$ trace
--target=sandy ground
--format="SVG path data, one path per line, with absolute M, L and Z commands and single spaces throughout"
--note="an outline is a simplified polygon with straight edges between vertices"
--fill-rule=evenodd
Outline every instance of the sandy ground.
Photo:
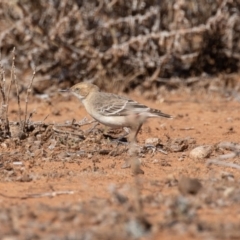
M 128 157 L 126 144 L 118 144 L 102 135 L 103 126 L 99 125 L 95 128 L 95 132 L 73 147 L 62 144 L 56 147 L 56 154 L 49 148 L 50 144 L 41 144 L 41 155 L 36 154 L 29 158 L 24 157 L 27 153 L 27 146 L 34 148 L 35 140 L 24 140 L 13 143 L 9 140 L 0 144 L 1 157 L 0 162 L 0 233 L 1 239 L 181 239 L 240 239 L 240 212 L 239 208 L 240 198 L 240 173 L 238 169 L 216 165 L 206 165 L 207 161 L 230 151 L 217 148 L 218 144 L 224 141 L 238 143 L 240 134 L 239 126 L 240 122 L 239 107 L 239 102 L 233 99 L 227 99 L 218 95 L 183 93 L 166 94 L 162 102 L 148 101 L 133 93 L 130 97 L 151 107 L 160 109 L 164 112 L 175 116 L 174 120 L 164 119 L 153 119 L 146 122 L 138 136 L 139 146 L 142 150 L 140 157 L 144 174 L 134 176 L 130 168 L 123 169 L 122 165 Z M 79 121 L 85 117 L 90 118 L 76 98 L 65 95 L 56 95 L 51 100 L 33 98 L 29 105 L 29 110 L 36 110 L 32 120 L 41 121 L 48 115 L 45 123 L 62 123 L 75 119 Z M 185 194 L 179 191 L 178 185 L 183 176 L 190 178 L 197 178 L 202 185 L 201 191 L 196 194 Z M 206 159 L 193 159 L 189 157 L 189 153 L 193 148 L 202 145 L 212 145 L 213 152 Z M 166 153 L 159 151 L 157 147 L 144 149 L 145 141 L 150 138 L 158 138 Z M 171 147 L 176 139 L 186 139 L 186 147 L 174 152 Z M 17 119 L 17 104 L 13 100 L 10 106 L 10 120 Z M 84 152 L 72 158 L 63 154 L 69 151 L 73 154 L 80 151 Z M 238 164 L 239 158 L 235 157 L 224 161 Z M 82 126 L 83 130 L 90 129 L 93 124 Z M 116 150 L 117 154 L 109 154 L 111 150 Z M 106 153 L 100 153 L 100 149 L 105 149 Z

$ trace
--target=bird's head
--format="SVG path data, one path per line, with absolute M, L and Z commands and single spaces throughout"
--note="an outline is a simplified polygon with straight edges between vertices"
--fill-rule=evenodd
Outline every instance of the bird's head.
M 79 83 L 71 87 L 69 90 L 71 93 L 81 100 L 85 99 L 88 95 L 90 92 L 94 92 L 99 91 L 99 88 L 95 85 L 90 83 L 84 82 L 80 82 L 82 83 Z

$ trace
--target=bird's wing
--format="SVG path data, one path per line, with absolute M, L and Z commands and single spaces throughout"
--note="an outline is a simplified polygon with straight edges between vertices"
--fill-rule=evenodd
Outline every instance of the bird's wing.
M 151 109 L 146 106 L 137 102 L 122 96 L 117 96 L 119 95 L 112 94 L 109 98 L 101 102 L 101 106 L 97 109 L 102 115 L 109 116 L 126 116 L 130 114 L 131 113 L 140 113 L 144 111 L 148 111 Z
M 160 110 L 156 109 L 152 109 L 136 101 L 129 99 L 125 97 L 113 94 L 106 93 L 106 95 L 102 95 L 103 97 L 101 100 L 101 104 L 99 104 L 99 106 L 97 110 L 101 115 L 108 116 L 127 116 L 131 114 L 137 114 L 144 115 L 147 117 L 157 117 L 161 116 L 162 117 L 170 118 L 173 117 L 169 115 L 161 112 Z

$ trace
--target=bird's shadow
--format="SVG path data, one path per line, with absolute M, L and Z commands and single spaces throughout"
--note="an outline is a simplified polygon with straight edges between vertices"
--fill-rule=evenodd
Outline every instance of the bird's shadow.
M 103 134 L 104 138 L 107 139 L 112 142 L 115 142 L 123 144 L 128 144 L 128 141 L 126 137 L 120 137 L 122 136 L 118 137 L 115 137 L 108 134 Z

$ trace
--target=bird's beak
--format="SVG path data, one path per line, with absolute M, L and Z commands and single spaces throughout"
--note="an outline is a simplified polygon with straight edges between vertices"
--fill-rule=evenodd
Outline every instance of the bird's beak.
M 71 92 L 71 91 L 70 87 L 69 89 L 61 89 L 57 91 L 61 92 Z

